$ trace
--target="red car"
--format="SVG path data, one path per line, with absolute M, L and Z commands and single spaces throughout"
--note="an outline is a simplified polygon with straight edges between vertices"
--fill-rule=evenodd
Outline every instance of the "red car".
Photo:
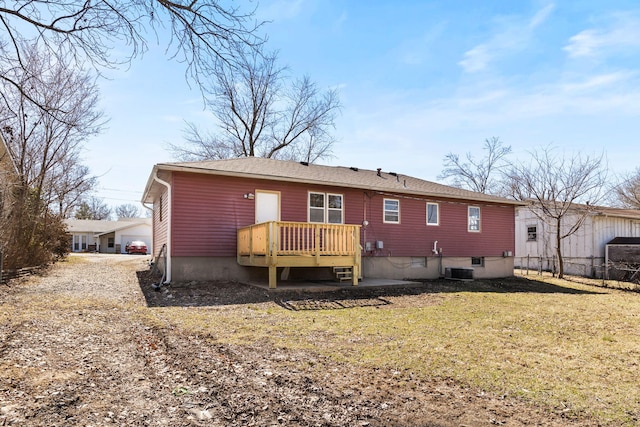
M 147 254 L 147 247 L 144 241 L 133 241 L 131 242 L 130 242 L 125 246 L 125 250 L 127 254 Z

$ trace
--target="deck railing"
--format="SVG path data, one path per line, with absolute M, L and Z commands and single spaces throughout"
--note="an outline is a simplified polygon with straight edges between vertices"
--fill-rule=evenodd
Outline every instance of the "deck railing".
M 270 221 L 245 227 L 238 230 L 238 256 L 268 256 L 272 257 L 283 256 L 323 256 L 327 255 L 340 256 L 351 256 L 358 252 L 360 247 L 359 236 L 359 226 L 353 225 Z

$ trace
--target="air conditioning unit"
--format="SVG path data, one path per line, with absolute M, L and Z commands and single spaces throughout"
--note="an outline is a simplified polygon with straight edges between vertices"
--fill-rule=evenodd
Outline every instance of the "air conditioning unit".
M 473 268 L 464 268 L 446 267 L 445 270 L 445 279 L 458 280 L 473 280 Z

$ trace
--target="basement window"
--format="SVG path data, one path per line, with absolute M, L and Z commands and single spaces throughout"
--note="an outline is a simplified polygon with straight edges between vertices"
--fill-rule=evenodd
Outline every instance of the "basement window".
M 485 261 L 484 257 L 472 257 L 471 259 L 471 263 L 472 267 L 484 267 Z
M 422 268 L 426 267 L 426 258 L 424 257 L 412 257 L 410 267 L 413 268 Z

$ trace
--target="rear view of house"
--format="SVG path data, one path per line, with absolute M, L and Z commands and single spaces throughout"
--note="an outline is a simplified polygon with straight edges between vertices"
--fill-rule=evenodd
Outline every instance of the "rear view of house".
M 168 281 L 225 279 L 230 280 L 269 279 L 270 285 L 275 286 L 277 271 L 280 278 L 299 279 L 346 278 L 356 285 L 358 277 L 406 279 L 443 277 L 450 268 L 473 269 L 474 278 L 511 277 L 513 270 L 514 234 L 514 209 L 518 202 L 429 182 L 398 173 L 329 166 L 250 157 L 225 160 L 159 164 L 154 167 L 144 192 L 143 202 L 153 206 L 153 255 L 165 254 Z

